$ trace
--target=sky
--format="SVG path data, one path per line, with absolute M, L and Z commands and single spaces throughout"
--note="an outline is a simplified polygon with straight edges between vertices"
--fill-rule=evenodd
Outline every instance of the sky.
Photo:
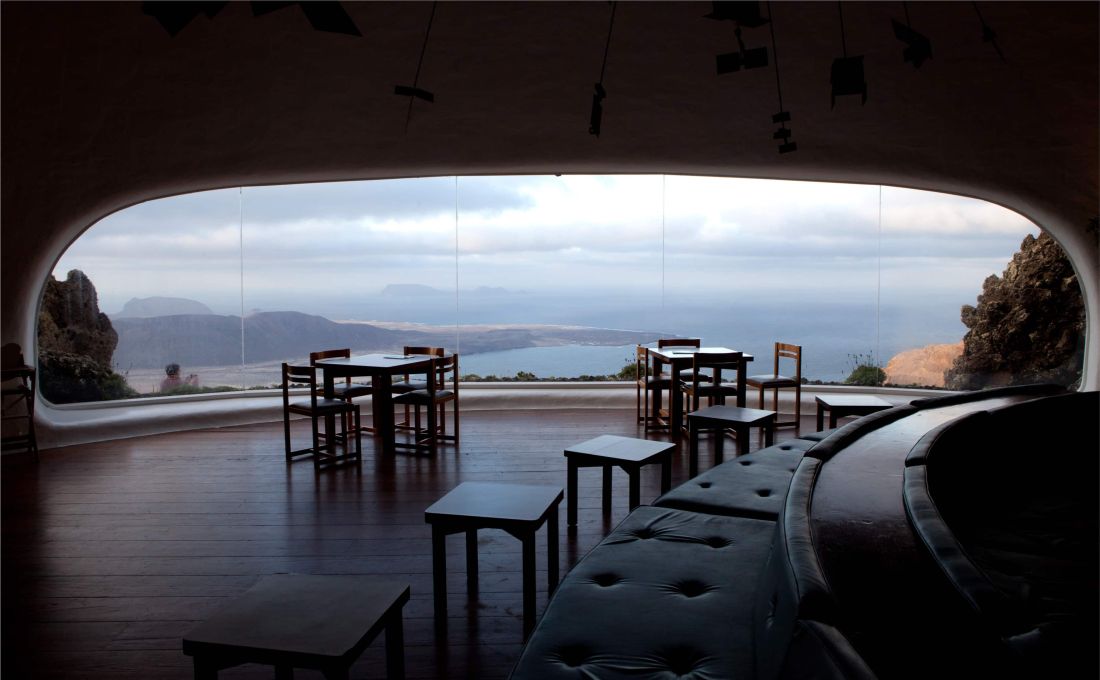
M 298 309 L 337 318 L 372 318 L 396 312 L 380 293 L 389 284 L 417 284 L 449 292 L 499 286 L 515 294 L 588 300 L 645 297 L 669 305 L 678 300 L 733 296 L 762 303 L 785 300 L 885 299 L 907 304 L 972 304 L 986 276 L 1000 274 L 1026 234 L 1038 234 L 1038 228 L 1016 213 L 984 201 L 935 193 L 880 186 L 680 176 L 564 176 L 427 177 L 423 178 L 224 189 L 152 201 L 120 211 L 92 226 L 58 261 L 54 275 L 62 279 L 70 268 L 82 269 L 98 288 L 101 310 L 114 314 L 132 297 L 191 297 L 226 315 L 257 309 Z

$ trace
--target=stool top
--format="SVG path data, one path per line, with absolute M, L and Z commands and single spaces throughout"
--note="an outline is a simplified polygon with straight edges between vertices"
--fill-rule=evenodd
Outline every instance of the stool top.
M 397 616 L 410 596 L 410 587 L 406 584 L 369 576 L 278 574 L 266 576 L 239 597 L 232 600 L 183 637 L 183 653 L 190 655 L 213 652 L 257 653 L 256 661 L 263 663 L 279 655 L 290 658 L 340 658 L 366 646 L 384 627 L 387 617 L 396 611 Z
M 504 527 L 511 524 L 530 523 L 539 526 L 553 507 L 563 499 L 563 489 L 559 487 L 487 482 L 463 482 L 432 505 L 425 512 L 425 521 L 431 523 L 461 520 L 478 520 L 478 526 L 491 527 Z
M 698 420 L 718 422 L 726 422 L 734 424 L 751 425 L 762 423 L 775 418 L 777 412 L 773 411 L 722 405 L 717 405 L 700 409 L 687 414 L 688 420 Z
M 594 457 L 633 462 L 641 462 L 673 450 L 677 447 L 675 443 L 625 437 L 613 435 L 604 435 L 570 446 L 563 452 L 566 457 L 582 456 Z

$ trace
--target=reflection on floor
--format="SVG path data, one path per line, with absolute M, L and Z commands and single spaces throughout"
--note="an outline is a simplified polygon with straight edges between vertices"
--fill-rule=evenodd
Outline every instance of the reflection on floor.
M 412 599 L 404 610 L 407 672 L 409 678 L 506 678 L 521 649 L 522 610 L 519 542 L 501 531 L 479 533 L 481 574 L 478 600 L 466 599 L 463 536 L 449 537 L 449 617 L 446 633 L 437 635 L 432 624 L 431 541 L 422 511 L 463 480 L 565 485 L 564 447 L 603 433 L 642 437 L 632 410 L 491 411 L 463 413 L 462 447 L 442 446 L 435 457 L 406 454 L 381 459 L 366 440 L 363 467 L 325 471 L 316 478 L 309 460 L 284 464 L 281 423 L 192 431 L 41 451 L 37 465 L 19 454 L 2 460 L 3 677 L 191 678 L 193 667 L 180 648 L 182 635 L 231 597 L 240 594 L 267 573 L 382 574 L 411 584 Z M 627 478 L 616 470 L 612 514 L 604 518 L 600 508 L 601 475 L 597 469 L 580 473 L 579 531 L 565 532 L 566 512 L 560 513 L 562 575 L 627 514 Z M 382 640 L 371 646 L 353 669 L 353 677 L 384 677 Z M 659 467 L 642 473 L 642 502 L 652 501 L 659 492 Z M 270 667 L 244 666 L 224 671 L 220 677 L 273 677 Z M 675 455 L 673 486 L 687 479 L 687 453 Z M 539 559 L 537 610 L 546 607 L 545 561 Z M 703 444 L 699 469 L 711 467 L 711 447 Z M 536 550 L 545 556 L 545 532 L 540 532 Z M 812 416 L 803 418 L 802 433 L 813 431 Z M 778 432 L 777 441 L 794 436 L 789 427 Z M 734 442 L 725 442 L 727 460 L 736 451 Z

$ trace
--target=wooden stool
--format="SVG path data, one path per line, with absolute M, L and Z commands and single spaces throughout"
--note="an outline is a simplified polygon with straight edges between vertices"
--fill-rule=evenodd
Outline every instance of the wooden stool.
M 838 418 L 852 415 L 861 416 L 887 409 L 892 408 L 892 404 L 880 398 L 872 396 L 828 394 L 815 397 L 817 408 L 816 424 L 818 433 L 824 430 L 824 411 L 829 410 L 829 429 L 836 428 Z
M 522 544 L 523 602 L 523 636 L 525 641 L 534 627 L 536 591 L 535 584 L 535 533 L 543 524 L 547 524 L 548 566 L 548 593 L 553 593 L 558 581 L 558 506 L 563 498 L 563 490 L 557 487 L 497 483 L 463 482 L 425 511 L 425 521 L 432 526 L 434 609 L 437 625 L 442 626 L 446 620 L 446 535 L 466 532 L 467 586 L 469 594 L 477 593 L 478 585 L 477 531 L 480 527 L 501 529 L 520 540 Z
M 712 429 L 718 430 L 718 436 L 716 440 L 715 465 L 723 461 L 723 434 L 726 429 L 732 429 L 736 434 L 738 455 L 746 455 L 749 451 L 748 435 L 751 427 L 762 427 L 765 438 L 765 446 L 771 446 L 773 442 L 776 415 L 774 411 L 720 405 L 701 409 L 687 415 L 689 426 L 689 476 L 694 477 L 698 472 L 698 435 L 701 430 Z
M 604 435 L 569 447 L 563 452 L 568 461 L 567 484 L 568 493 L 567 510 L 567 522 L 569 527 L 575 527 L 577 523 L 578 485 L 578 467 L 603 467 L 603 513 L 611 513 L 611 474 L 613 466 L 618 466 L 629 475 L 629 509 L 633 511 L 640 503 L 640 469 L 645 465 L 659 463 L 661 467 L 661 493 L 669 491 L 671 483 L 671 456 L 676 447 L 675 443 L 663 442 L 609 435 Z
M 350 667 L 382 629 L 386 632 L 386 677 L 390 680 L 404 678 L 404 662 L 402 608 L 410 597 L 410 586 L 364 576 L 326 576 L 279 574 L 266 577 L 194 629 L 183 640 L 183 653 L 194 657 L 194 677 L 198 680 L 215 679 L 221 669 L 245 663 L 274 664 L 278 678 L 290 678 L 295 667 L 320 670 L 329 679 L 347 679 Z

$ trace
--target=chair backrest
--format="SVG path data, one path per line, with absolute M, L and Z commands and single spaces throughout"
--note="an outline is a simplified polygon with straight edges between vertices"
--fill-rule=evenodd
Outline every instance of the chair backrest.
M 795 361 L 795 374 L 793 377 L 797 380 L 801 381 L 801 359 L 802 347 L 797 345 L 775 342 L 774 357 L 774 367 L 773 371 L 774 375 L 779 375 L 779 366 L 781 358 L 792 359 Z
M 303 366 L 293 365 L 283 362 L 282 367 L 282 388 L 284 409 L 289 405 L 289 392 L 291 383 L 305 386 L 309 388 L 312 406 L 316 407 L 318 394 L 317 375 L 317 368 L 313 366 Z
M 636 358 L 635 363 L 636 367 L 635 374 L 636 381 L 643 382 L 647 380 L 650 374 L 649 365 L 649 349 L 640 344 L 636 346 Z
M 692 376 L 692 385 L 698 391 L 701 371 L 709 368 L 712 372 L 713 386 L 720 386 L 722 382 L 722 371 L 729 371 L 738 372 L 738 382 L 744 378 L 739 372 L 742 362 L 743 352 L 697 352 L 693 355 Z
M 699 348 L 701 345 L 701 339 L 697 338 L 663 338 L 658 340 L 658 348 L 673 347 L 686 347 Z
M 446 350 L 442 347 L 416 346 L 403 346 L 403 354 L 408 355 L 426 355 L 436 357 L 444 357 Z M 443 373 L 437 371 L 437 381 L 442 383 L 443 377 Z M 404 378 L 408 381 L 412 374 L 407 373 Z
M 441 357 L 432 357 L 431 362 L 431 369 L 427 372 L 428 384 L 427 390 L 430 395 L 434 395 L 437 391 L 447 389 L 447 383 L 446 373 L 451 372 L 451 389 L 457 395 L 459 382 L 458 363 L 458 353 Z
M 309 356 L 310 362 L 310 366 L 315 366 L 317 361 L 332 358 L 350 358 L 351 354 L 350 348 L 337 349 L 314 352 L 311 352 Z M 352 382 L 350 376 L 345 378 L 345 384 L 350 386 Z M 322 387 L 314 384 L 315 391 Z
M 0 368 L 7 369 L 22 368 L 25 364 L 20 345 L 13 343 L 6 343 L 0 349 Z

